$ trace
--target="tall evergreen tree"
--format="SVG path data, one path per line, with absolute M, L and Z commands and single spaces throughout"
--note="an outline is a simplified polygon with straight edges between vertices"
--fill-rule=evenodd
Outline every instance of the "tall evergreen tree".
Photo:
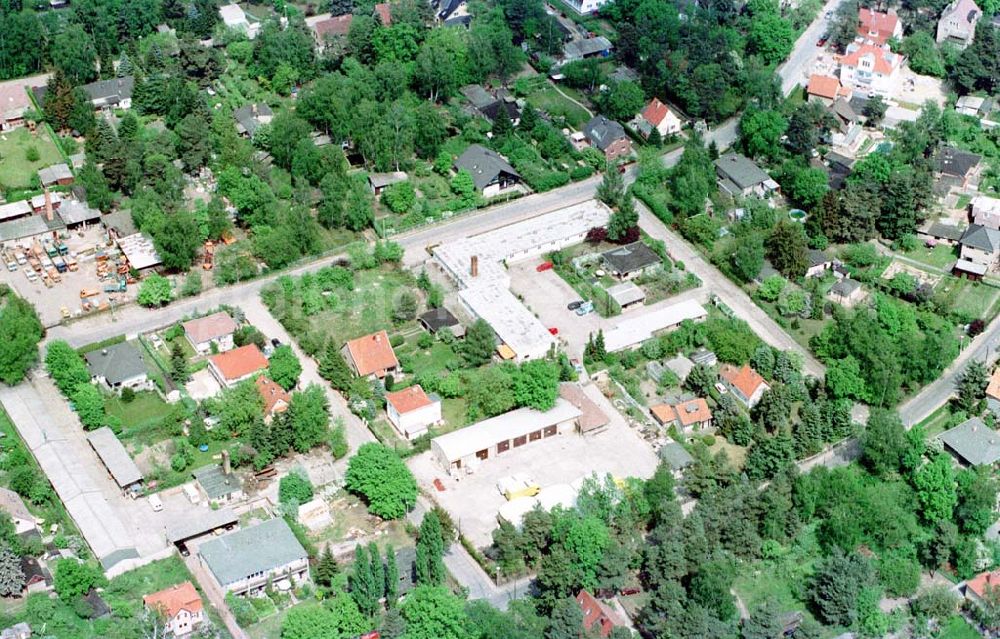
M 333 555 L 331 547 L 327 545 L 320 557 L 315 570 L 315 581 L 321 586 L 327 588 L 331 587 L 334 579 L 339 572 L 339 565 Z
M 327 344 L 324 352 L 320 360 L 318 370 L 320 376 L 329 381 L 331 386 L 335 389 L 342 392 L 348 390 L 354 377 L 351 371 L 343 357 L 335 341 L 331 339 Z
M 416 570 L 417 583 L 429 585 L 439 585 L 444 582 L 445 574 L 443 561 L 444 543 L 440 520 L 437 515 L 432 512 L 427 512 L 424 516 L 421 523 L 417 545 Z
M 384 592 L 386 600 L 387 608 L 393 608 L 396 604 L 398 597 L 398 588 L 400 577 L 393 546 L 391 544 L 386 547 L 385 554 L 385 583 Z
M 608 239 L 615 242 L 621 242 L 626 241 L 631 234 L 630 232 L 638 227 L 638 213 L 635 207 L 634 201 L 630 195 L 624 194 L 621 199 L 617 210 L 612 213 L 607 226 Z
M 183 383 L 189 380 L 189 374 L 186 357 L 179 342 L 175 341 L 171 347 L 170 372 L 171 379 L 177 383 Z
M 8 597 L 20 595 L 24 589 L 25 579 L 18 556 L 13 552 L 8 544 L 4 543 L 0 547 L 0 596 Z
M 370 580 L 373 585 L 373 591 L 376 599 L 381 599 L 385 594 L 385 574 L 382 559 L 378 548 L 374 542 L 369 544 L 369 568 L 371 572 Z
M 378 595 L 376 594 L 379 589 L 372 581 L 371 558 L 365 546 L 359 544 L 355 549 L 355 557 L 352 576 L 349 581 L 351 596 L 363 614 L 369 617 L 373 617 L 378 610 Z
M 624 199 L 625 195 L 625 189 L 623 177 L 614 165 L 608 163 L 606 166 L 603 179 L 596 192 L 597 199 L 612 208 L 616 208 L 620 206 Z

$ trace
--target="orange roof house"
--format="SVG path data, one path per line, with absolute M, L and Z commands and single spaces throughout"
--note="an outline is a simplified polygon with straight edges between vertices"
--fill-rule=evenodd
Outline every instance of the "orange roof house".
M 681 120 L 661 101 L 655 96 L 643 109 L 640 113 L 639 118 L 645 122 L 645 127 L 640 127 L 641 132 L 647 137 L 651 133 L 652 129 L 657 129 L 663 136 L 674 134 L 680 132 L 681 126 Z
M 1000 570 L 984 572 L 979 574 L 966 582 L 966 597 L 977 602 L 984 600 L 987 594 L 987 589 L 996 589 L 1000 588 Z
M 185 582 L 143 597 L 145 607 L 152 610 L 159 610 L 165 617 L 168 630 L 175 636 L 181 636 L 190 632 L 204 620 L 204 609 L 202 600 L 196 589 L 190 581 Z
M 747 364 L 739 368 L 726 363 L 720 371 L 720 378 L 722 382 L 733 394 L 735 398 L 748 407 L 753 407 L 760 399 L 764 392 L 770 388 L 762 376 Z
M 607 638 L 611 633 L 614 627 L 627 625 L 616 612 L 598 600 L 586 590 L 581 590 L 576 597 L 576 601 L 580 606 L 583 613 L 583 625 L 586 630 L 595 630 L 600 637 Z
M 321 44 L 328 38 L 339 37 L 345 37 L 349 32 L 353 19 L 353 14 L 345 14 L 338 16 L 332 17 L 314 22 L 312 26 L 315 35 L 315 39 Z
M 400 366 L 385 330 L 353 340 L 347 342 L 342 352 L 348 363 L 358 376 L 383 378 L 388 374 L 394 373 Z
M 263 375 L 256 378 L 255 385 L 259 393 L 264 400 L 264 409 L 265 415 L 269 417 L 277 413 L 285 412 L 288 408 L 290 400 L 289 394 L 278 384 L 272 380 Z
M 650 411 L 655 419 L 662 425 L 668 426 L 674 424 L 678 426 L 683 430 L 688 430 L 710 428 L 712 424 L 713 416 L 705 398 L 697 398 L 691 400 L 679 402 L 675 404 L 661 404 L 651 407 Z
M 213 356 L 209 358 L 209 367 L 215 377 L 223 386 L 230 387 L 259 372 L 268 368 L 268 360 L 255 344 L 250 344 Z
M 807 87 L 807 93 L 810 98 L 816 97 L 824 101 L 832 102 L 840 97 L 849 97 L 851 91 L 841 85 L 839 79 L 835 77 L 813 74 L 810 77 Z
M 987 397 L 1000 401 L 1000 366 L 994 370 L 991 376 L 985 393 Z
M 857 34 L 864 39 L 880 46 L 885 44 L 891 38 L 901 38 L 903 30 L 901 22 L 895 13 L 884 13 L 861 7 L 859 11 Z
M 386 411 L 389 420 L 403 436 L 410 440 L 425 434 L 429 427 L 442 421 L 441 404 L 440 400 L 428 396 L 420 385 L 414 385 L 398 391 L 387 393 L 385 397 L 387 402 Z

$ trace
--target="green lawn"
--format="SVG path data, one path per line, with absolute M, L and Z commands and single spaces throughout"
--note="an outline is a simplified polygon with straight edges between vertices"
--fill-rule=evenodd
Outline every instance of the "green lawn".
M 465 426 L 468 422 L 467 414 L 468 412 L 468 405 L 466 400 L 462 396 L 457 398 L 447 398 L 442 400 L 442 416 L 445 422 L 445 426 L 439 429 L 437 433 L 444 433 Z
M 944 244 L 939 244 L 931 248 L 926 247 L 922 245 L 911 251 L 905 253 L 906 257 L 940 269 L 949 269 L 957 259 L 957 255 L 955 247 Z
M 981 634 L 962 617 L 958 615 L 954 615 L 944 623 L 938 639 L 980 639 Z
M 32 180 L 39 169 L 64 161 L 56 146 L 46 133 L 44 128 L 40 128 L 33 134 L 25 126 L 12 131 L 0 134 L 0 188 L 5 190 L 9 188 L 25 188 L 31 186 Z M 39 152 L 39 160 L 32 162 L 27 161 L 26 152 L 29 147 L 34 147 Z
M 133 438 L 143 439 L 158 428 L 169 408 L 156 392 L 150 391 L 145 391 L 136 394 L 133 401 L 126 403 L 117 395 L 110 396 L 105 403 L 107 414 L 118 417 L 121 421 L 123 430 L 120 436 L 124 439 Z
M 460 368 L 463 363 L 451 345 L 435 340 L 429 348 L 422 349 L 417 346 L 417 339 L 424 334 L 422 330 L 419 334 L 409 337 L 403 345 L 395 348 L 395 352 L 400 359 L 404 371 L 411 372 L 415 375 L 436 375 Z
M 971 319 L 976 318 L 988 320 L 992 317 L 997 299 L 1000 294 L 1000 290 L 993 287 L 962 278 L 946 277 L 935 288 L 935 297 L 941 299 L 954 314 Z
M 925 431 L 925 435 L 927 439 L 935 437 L 947 429 L 951 416 L 949 405 L 945 404 L 937 409 L 927 418 L 919 424 Z
M 567 122 L 576 129 L 580 129 L 591 117 L 586 110 L 566 98 L 550 85 L 546 84 L 545 86 L 531 93 L 527 98 L 528 102 L 537 109 L 542 110 L 554 117 L 565 117 Z

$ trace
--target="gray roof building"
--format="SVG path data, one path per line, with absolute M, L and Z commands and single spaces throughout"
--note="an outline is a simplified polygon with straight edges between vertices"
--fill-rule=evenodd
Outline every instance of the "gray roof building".
M 572 60 L 581 59 L 596 55 L 607 55 L 613 48 L 611 41 L 607 38 L 603 36 L 573 41 L 566 44 L 563 49 L 565 60 Z
M 134 76 L 125 76 L 120 78 L 114 78 L 88 84 L 81 87 L 88 95 L 94 107 L 99 108 L 107 106 L 114 106 L 131 99 L 134 88 Z
M 810 267 L 820 266 L 831 262 L 831 257 L 821 250 L 815 249 L 811 249 L 807 251 L 807 259 Z
M 459 320 L 449 311 L 442 307 L 435 309 L 431 309 L 418 317 L 419 322 L 431 333 L 435 333 L 444 328 L 452 328 L 460 325 Z
M 659 453 L 660 459 L 669 465 L 675 471 L 679 471 L 694 463 L 694 459 L 681 444 L 671 441 L 660 448 Z
M 632 281 L 626 281 L 610 287 L 605 291 L 622 308 L 645 301 L 646 296 L 645 292 Z
M 210 500 L 220 500 L 233 494 L 242 492 L 242 484 L 238 476 L 234 473 L 226 474 L 221 466 L 212 464 L 194 470 L 192 474 L 201 486 Z
M 199 547 L 199 553 L 205 563 L 222 586 L 240 581 L 257 573 L 267 574 L 294 562 L 307 560 L 307 553 L 298 541 L 286 522 L 281 518 L 275 518 L 252 527 L 242 529 L 238 531 L 206 542 Z
M 666 361 L 665 364 L 666 368 L 672 371 L 681 381 L 685 380 L 688 375 L 695 366 L 695 362 L 681 354 L 678 355 Z
M 105 379 L 111 387 L 147 374 L 148 370 L 142 354 L 131 342 L 122 342 L 86 353 L 85 358 L 92 377 Z
M 964 179 L 974 168 L 978 166 L 982 159 L 980 155 L 953 147 L 949 146 L 945 146 L 938 149 L 934 157 L 934 166 L 936 171 L 942 175 L 955 177 Z
M 112 430 L 106 426 L 98 429 L 87 435 L 87 439 L 120 488 L 125 489 L 142 481 L 142 474 Z
M 67 199 L 62 202 L 57 212 L 58 216 L 67 227 L 95 221 L 100 219 L 101 215 L 99 210 L 90 207 L 86 204 L 73 199 Z
M 856 280 L 849 278 L 844 278 L 837 281 L 830 289 L 830 293 L 842 297 L 850 297 L 855 292 L 862 287 L 862 284 Z
M 256 103 L 243 106 L 234 111 L 233 115 L 237 123 L 237 131 L 242 134 L 246 134 L 252 136 L 257 129 L 262 125 L 261 118 L 268 118 L 273 117 L 273 111 L 270 106 L 264 103 Z
M 0 242 L 6 242 L 29 238 L 56 230 L 63 230 L 65 226 L 60 219 L 55 218 L 50 222 L 45 219 L 44 215 L 33 215 L 25 218 L 11 220 L 0 223 Z
M 961 244 L 973 248 L 992 253 L 1000 250 L 1000 231 L 980 225 L 973 224 L 962 234 L 959 240 Z
M 630 244 L 612 249 L 602 254 L 602 258 L 612 272 L 619 275 L 624 276 L 640 271 L 660 263 L 660 256 L 644 243 L 639 240 Z
M 59 183 L 61 181 L 70 180 L 74 177 L 69 167 L 66 163 L 59 163 L 38 170 L 39 179 L 44 186 L 48 186 Z
M 218 529 L 234 526 L 238 522 L 238 518 L 233 511 L 227 508 L 221 508 L 217 510 L 201 508 L 197 510 L 197 515 L 190 514 L 172 521 L 167 525 L 166 536 L 171 543 L 179 543 L 211 532 Z
M 741 154 L 728 153 L 715 160 L 716 172 L 718 176 L 724 183 L 727 181 L 736 187 L 739 192 L 756 187 L 770 181 L 770 176 L 754 162 Z
M 601 114 L 591 119 L 584 127 L 583 132 L 593 146 L 603 151 L 617 140 L 627 137 L 623 126 L 617 122 L 609 119 Z
M 465 98 L 477 109 L 482 109 L 492 104 L 497 101 L 496 97 L 488 92 L 483 86 L 476 84 L 463 86 L 460 91 Z
M 113 230 L 117 233 L 119 237 L 123 237 L 135 234 L 138 230 L 134 223 L 130 210 L 119 210 L 103 216 L 102 222 L 106 229 Z
M 516 179 L 520 178 L 519 174 L 504 158 L 494 151 L 478 144 L 472 144 L 455 162 L 454 167 L 456 171 L 466 169 L 472 176 L 476 189 L 480 191 L 505 174 Z
M 1000 460 L 1000 433 L 990 428 L 979 417 L 974 417 L 941 434 L 940 438 L 946 447 L 965 464 L 975 466 L 992 464 Z
M 923 233 L 931 237 L 941 239 L 952 241 L 958 241 L 961 239 L 965 229 L 953 224 L 946 224 L 939 222 L 934 222 L 928 226 Z

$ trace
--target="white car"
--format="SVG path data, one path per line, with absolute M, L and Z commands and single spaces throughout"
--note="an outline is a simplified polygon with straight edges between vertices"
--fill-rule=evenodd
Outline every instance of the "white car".
M 161 500 L 157 494 L 152 494 L 148 496 L 148 501 L 151 507 L 154 512 L 159 512 L 163 510 L 164 506 Z

